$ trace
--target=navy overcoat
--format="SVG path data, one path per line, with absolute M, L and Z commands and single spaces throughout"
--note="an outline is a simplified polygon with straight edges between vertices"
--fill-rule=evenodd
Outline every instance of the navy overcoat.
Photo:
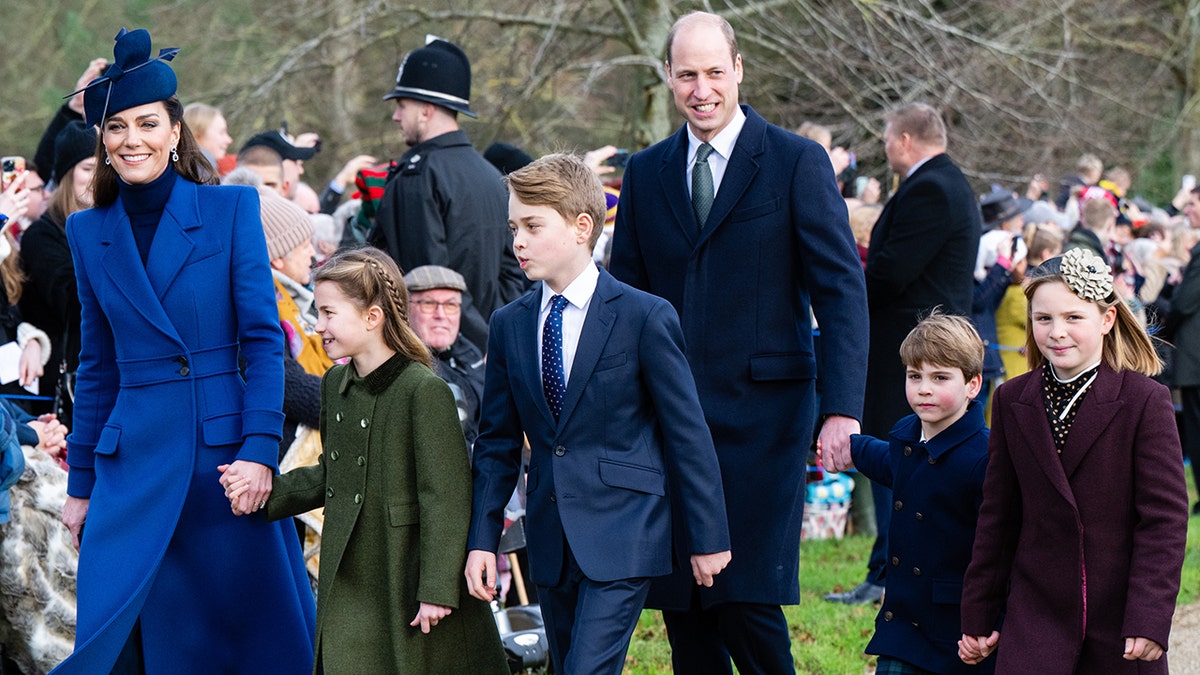
M 633 156 L 625 171 L 616 220 L 611 269 L 616 278 L 668 300 L 680 315 L 688 359 L 721 466 L 732 542 L 732 561 L 710 588 L 700 588 L 703 605 L 731 601 L 783 604 L 799 603 L 798 559 L 807 459 L 818 409 L 812 311 L 821 325 L 824 365 L 819 413 L 861 417 L 867 353 L 867 310 L 863 272 L 828 158 L 821 146 L 775 126 L 743 104 L 746 117 L 706 223 L 697 224 L 685 182 L 688 141 L 686 125 L 669 138 Z M 651 601 L 666 609 L 687 608 L 693 582 L 685 558 L 671 585 L 656 582 Z
M 69 440 L 69 495 L 91 499 L 79 553 L 76 652 L 55 671 L 63 673 L 108 673 L 139 616 L 146 671 L 180 673 L 251 672 L 310 673 L 314 608 L 294 529 L 288 523 L 268 523 L 261 513 L 235 518 L 219 481 L 217 466 L 240 458 L 275 468 L 282 425 L 283 345 L 256 193 L 250 188 L 202 186 L 177 177 L 143 266 L 122 203 L 75 213 L 66 224 L 82 308 L 82 339 L 73 430 Z M 239 355 L 245 359 L 245 376 L 239 373 Z

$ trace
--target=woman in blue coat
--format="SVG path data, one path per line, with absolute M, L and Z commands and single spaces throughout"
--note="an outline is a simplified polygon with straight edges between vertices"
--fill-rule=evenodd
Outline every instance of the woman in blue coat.
M 255 482 L 242 507 L 251 512 L 266 498 L 276 466 L 282 422 L 283 348 L 256 194 L 252 189 L 214 186 L 215 180 L 182 117 L 174 73 L 166 63 L 177 50 L 163 50 L 152 60 L 148 32 L 122 30 L 116 40 L 114 64 L 85 91 L 86 124 L 100 126 L 93 209 L 73 214 L 66 223 L 81 305 L 81 348 L 73 432 L 69 439 L 68 498 L 62 515 L 80 547 L 76 648 L 55 673 L 310 673 L 314 608 L 294 529 L 263 517 L 235 518 L 218 481 L 218 465 L 230 463 Z

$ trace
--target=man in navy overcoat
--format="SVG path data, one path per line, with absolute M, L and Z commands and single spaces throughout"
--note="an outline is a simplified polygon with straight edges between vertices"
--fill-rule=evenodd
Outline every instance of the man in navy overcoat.
M 677 673 L 730 673 L 731 655 L 740 672 L 794 672 L 786 622 L 779 605 L 798 603 L 798 558 L 807 458 L 817 414 L 812 308 L 823 332 L 822 443 L 843 447 L 859 426 L 865 377 L 867 318 L 864 278 L 828 156 L 819 145 L 770 124 L 737 100 L 743 65 L 731 27 L 717 15 L 694 13 L 679 19 L 668 36 L 666 67 L 677 107 L 687 122 L 675 135 L 632 157 L 626 170 L 617 215 L 611 268 L 617 278 L 669 300 L 681 316 L 687 353 L 720 462 L 732 541 L 732 562 L 710 588 L 694 588 L 684 556 L 677 555 L 676 574 L 655 583 L 650 603 L 663 607 Z M 710 183 L 693 187 L 694 173 Z

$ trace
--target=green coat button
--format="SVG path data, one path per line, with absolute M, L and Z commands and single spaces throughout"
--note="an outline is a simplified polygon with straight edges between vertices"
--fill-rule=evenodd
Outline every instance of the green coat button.
M 330 458 L 332 461 L 336 461 L 338 459 L 339 455 L 338 450 L 334 450 L 330 452 Z
M 326 495 L 327 493 L 327 498 L 332 498 L 334 495 L 334 491 L 332 487 L 328 487 L 327 490 Z
M 354 498 L 354 502 L 357 504 L 361 504 L 362 500 L 362 495 L 360 494 L 356 494 Z
M 335 419 L 338 423 L 339 422 L 343 420 L 343 412 L 339 412 L 335 415 Z
M 361 466 L 365 466 L 366 461 L 364 457 L 363 456 L 359 456 L 356 461 L 357 461 L 358 466 L 363 467 Z
M 360 426 L 364 429 L 368 427 L 369 421 L 368 423 L 368 419 L 364 418 L 360 421 Z

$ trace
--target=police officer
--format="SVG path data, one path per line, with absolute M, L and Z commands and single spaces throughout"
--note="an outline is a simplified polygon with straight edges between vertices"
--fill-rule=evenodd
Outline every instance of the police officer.
M 473 148 L 465 133 L 458 126 L 457 113 L 477 117 L 469 108 L 470 62 L 460 47 L 441 39 L 433 39 L 424 47 L 410 52 L 401 63 L 394 91 L 383 98 L 396 101 L 394 118 L 409 149 L 393 164 L 368 242 L 387 251 L 404 271 L 431 264 L 447 267 L 463 275 L 468 289 L 463 298 L 461 331 L 469 341 L 482 347 L 487 345 L 487 323 L 492 311 L 519 297 L 526 283 L 510 247 L 511 240 L 507 227 L 507 194 L 500 173 Z

